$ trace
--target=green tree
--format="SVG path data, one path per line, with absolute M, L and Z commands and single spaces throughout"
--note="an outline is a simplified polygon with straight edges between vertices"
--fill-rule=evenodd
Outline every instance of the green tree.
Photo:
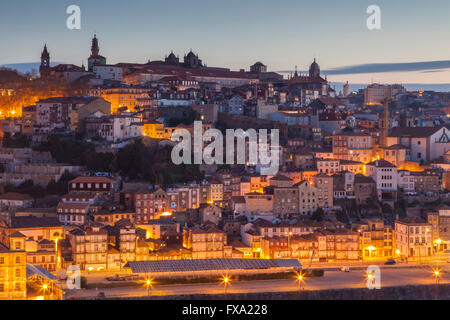
M 312 214 L 311 219 L 316 221 L 319 222 L 323 221 L 324 212 L 322 208 L 319 208 Z

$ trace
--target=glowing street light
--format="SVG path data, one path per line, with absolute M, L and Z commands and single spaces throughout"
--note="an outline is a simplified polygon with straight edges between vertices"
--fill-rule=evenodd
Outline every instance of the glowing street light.
M 150 296 L 150 292 L 153 286 L 153 279 L 149 278 L 147 278 L 145 282 L 145 285 L 147 289 L 147 296 Z
M 370 285 L 368 284 L 371 283 L 373 284 L 375 280 L 375 277 L 373 273 L 367 273 L 366 276 L 366 280 L 365 278 L 366 285 Z
M 231 282 L 231 278 L 229 276 L 225 275 L 222 279 L 222 282 L 221 282 L 224 286 L 224 293 L 227 294 L 227 288 L 230 284 Z
M 372 257 L 373 250 L 374 251 L 377 249 L 372 245 L 370 246 L 369 246 L 366 248 L 369 252 L 369 257 Z
M 42 300 L 46 299 L 44 298 L 46 294 L 47 288 L 48 290 L 48 286 L 45 282 L 42 286 L 42 291 L 43 293 Z
M 433 272 L 433 277 L 434 275 L 436 283 L 438 286 L 440 277 L 440 273 L 439 269 L 435 269 Z
M 439 238 L 435 240 L 435 246 L 437 246 L 437 251 L 441 251 L 441 248 L 442 240 Z
M 302 283 L 304 280 L 304 275 L 301 273 L 297 273 L 296 276 L 296 282 L 298 282 L 299 290 L 300 291 L 302 287 Z

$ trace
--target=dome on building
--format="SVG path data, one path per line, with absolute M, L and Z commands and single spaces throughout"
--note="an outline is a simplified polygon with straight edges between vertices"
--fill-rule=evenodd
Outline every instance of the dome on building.
M 173 50 L 169 55 L 168 58 L 171 59 L 175 59 L 176 57 L 174 53 L 173 54 Z
M 184 58 L 184 63 L 186 67 L 198 68 L 203 66 L 202 61 L 203 60 L 199 59 L 198 55 L 194 54 L 192 50 L 191 48 L 191 50 Z
M 259 61 L 255 63 L 255 64 L 250 67 L 250 71 L 254 73 L 262 73 L 267 72 L 267 66 L 262 63 L 262 62 Z
M 173 52 L 172 50 L 168 57 L 166 57 L 165 61 L 171 63 L 179 63 L 179 59 Z
M 316 61 L 316 59 L 314 59 L 314 61 L 311 65 L 309 71 L 310 78 L 311 77 L 319 77 L 320 75 L 320 68 Z

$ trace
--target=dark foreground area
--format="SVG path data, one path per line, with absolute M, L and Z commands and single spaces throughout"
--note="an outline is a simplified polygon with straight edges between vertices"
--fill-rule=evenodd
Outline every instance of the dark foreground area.
M 380 289 L 371 290 L 363 288 L 357 288 L 330 290 L 292 292 L 274 293 L 246 293 L 238 294 L 204 295 L 184 295 L 143 297 L 135 298 L 128 297 L 115 300 L 135 300 L 133 299 L 145 300 L 149 299 L 154 300 L 238 300 L 244 301 L 249 300 L 450 300 L 450 284 L 443 284 L 441 285 L 421 285 L 394 287 L 387 287 Z

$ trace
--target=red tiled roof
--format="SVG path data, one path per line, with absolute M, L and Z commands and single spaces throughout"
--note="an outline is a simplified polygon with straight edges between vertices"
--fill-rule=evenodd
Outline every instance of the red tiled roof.
M 113 183 L 116 181 L 112 179 L 107 177 L 86 176 L 85 176 L 80 176 L 70 181 L 69 183 Z
M 33 198 L 28 195 L 14 192 L 10 192 L 0 195 L 0 200 L 6 200 L 19 201 L 30 200 Z
M 371 166 L 380 167 L 391 167 L 395 168 L 396 166 L 393 164 L 383 159 L 379 160 L 378 160 L 368 163 L 367 165 Z
M 52 71 L 59 72 L 81 72 L 84 70 L 80 67 L 72 64 L 60 64 L 56 66 L 49 69 Z
M 45 103 L 58 104 L 56 103 L 67 104 L 86 104 L 97 99 L 102 99 L 98 97 L 80 96 L 74 96 L 72 97 L 53 97 L 45 99 L 40 100 L 37 102 L 38 104 Z
M 13 233 L 8 237 L 13 238 L 28 238 L 25 235 L 18 231 L 17 231 Z
M 230 71 L 226 70 L 204 69 L 195 69 L 179 67 L 175 66 L 157 65 L 150 65 L 142 69 L 137 71 L 136 73 L 161 75 L 174 76 L 191 77 L 200 77 L 223 78 L 250 79 L 248 80 L 256 79 L 254 75 L 244 72 Z
M 398 137 L 407 136 L 419 138 L 422 137 L 426 137 L 430 136 L 442 128 L 443 127 L 395 127 L 391 129 L 389 136 L 390 137 Z
M 324 104 L 330 106 L 344 105 L 340 99 L 331 97 L 324 97 L 317 99 Z

